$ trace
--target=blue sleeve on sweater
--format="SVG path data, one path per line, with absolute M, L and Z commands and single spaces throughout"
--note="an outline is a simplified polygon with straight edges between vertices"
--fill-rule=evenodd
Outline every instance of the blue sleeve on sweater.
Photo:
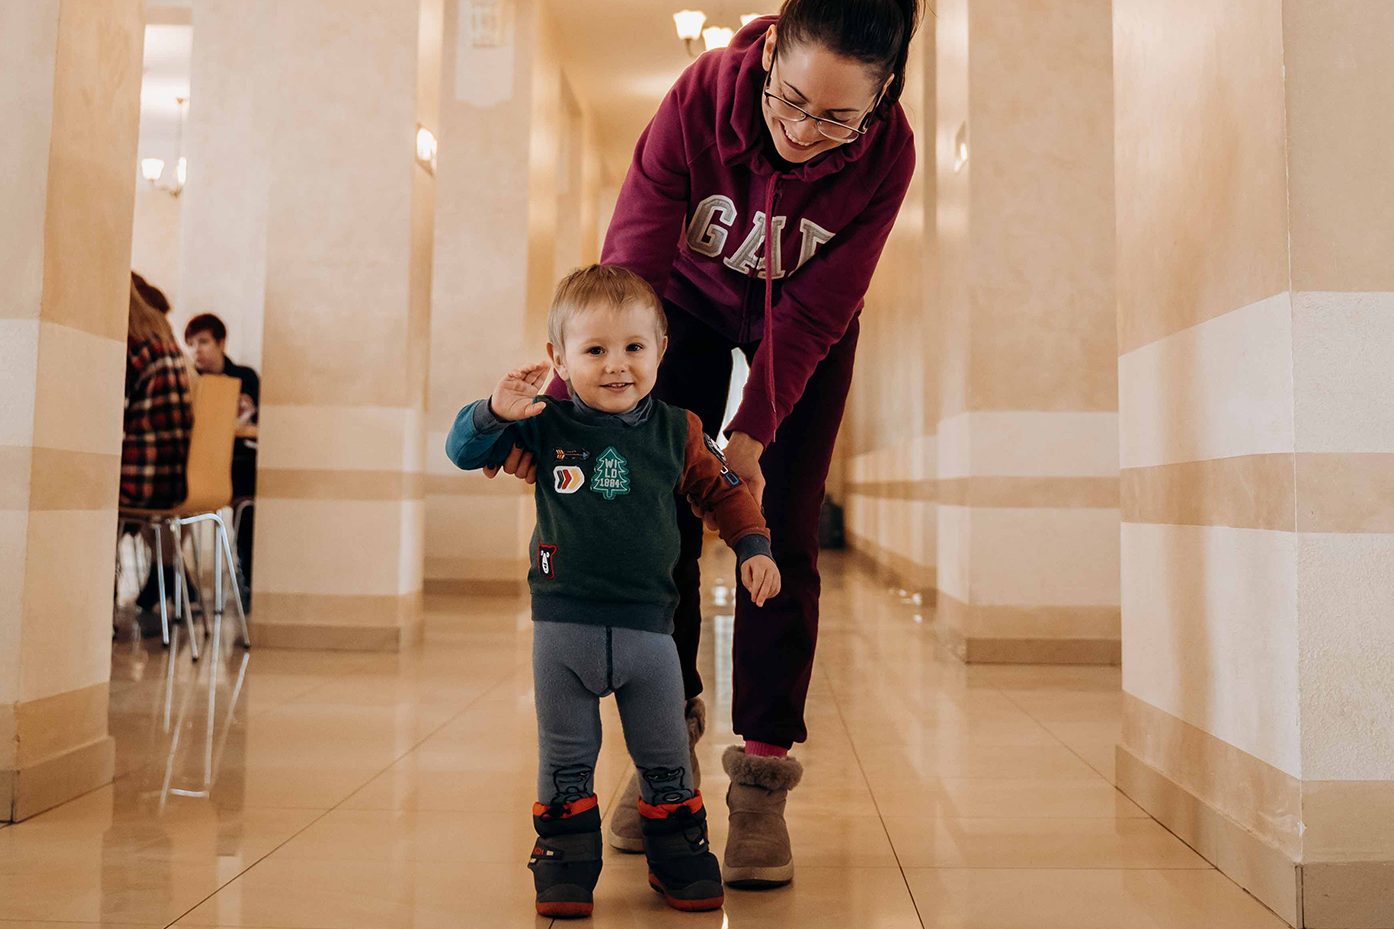
M 446 452 L 449 459 L 461 469 L 473 470 L 501 465 L 515 444 L 531 451 L 531 445 L 520 423 L 501 421 L 489 408 L 489 400 L 485 398 L 468 405 L 459 412 L 446 439 Z

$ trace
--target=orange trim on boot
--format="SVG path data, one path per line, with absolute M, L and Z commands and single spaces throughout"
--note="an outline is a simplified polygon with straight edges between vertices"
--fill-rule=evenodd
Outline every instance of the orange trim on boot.
M 679 803 L 657 804 L 650 804 L 641 799 L 638 803 L 638 808 L 643 818 L 652 820 L 665 819 L 684 808 L 695 814 L 703 808 L 702 798 L 699 790 L 694 792 L 694 796 L 685 801 Z
M 569 818 L 585 812 L 598 806 L 598 796 L 593 794 L 561 805 L 563 811 L 560 816 L 549 816 L 545 815 L 554 807 L 538 802 L 533 803 L 532 816 L 552 820 Z
M 569 919 L 589 917 L 593 912 L 593 903 L 575 902 L 543 902 L 539 901 L 535 905 L 536 912 L 541 916 L 549 918 Z

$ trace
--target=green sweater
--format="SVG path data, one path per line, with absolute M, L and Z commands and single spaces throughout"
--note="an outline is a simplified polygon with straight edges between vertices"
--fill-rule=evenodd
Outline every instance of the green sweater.
M 537 463 L 536 503 L 537 525 L 531 543 L 529 580 L 535 620 L 594 624 L 670 633 L 678 595 L 672 575 L 679 553 L 680 542 L 674 493 L 693 499 L 716 517 L 722 537 L 742 559 L 770 552 L 769 535 L 756 502 L 703 432 L 695 414 L 649 398 L 629 414 L 604 414 L 576 402 L 543 398 L 547 408 L 538 416 L 515 422 L 500 421 L 483 399 L 462 409 L 446 441 L 447 455 L 462 469 L 500 465 L 515 444 L 531 452 Z

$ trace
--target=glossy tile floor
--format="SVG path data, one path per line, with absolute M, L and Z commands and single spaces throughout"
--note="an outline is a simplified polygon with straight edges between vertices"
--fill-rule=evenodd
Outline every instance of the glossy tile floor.
M 441 929 L 546 925 L 532 913 L 528 853 L 535 754 L 528 665 L 530 628 L 523 600 L 430 599 L 426 643 L 404 656 L 221 649 L 221 660 L 191 665 L 187 654 L 122 640 L 113 657 L 112 729 L 118 741 L 117 782 L 22 824 L 0 829 L 0 929 L 81 924 L 298 929 Z M 817 672 L 810 697 L 805 783 L 791 797 L 790 816 L 799 870 L 793 886 L 775 892 L 729 892 L 725 913 L 695 915 L 670 912 L 646 886 L 643 858 L 609 853 L 597 894 L 596 927 L 926 927 L 930 929 L 1279 929 L 1285 925 L 1112 788 L 1112 756 L 1119 725 L 1119 673 L 1109 669 L 964 667 L 935 650 L 930 615 L 830 556 Z M 715 584 L 705 655 L 712 729 L 700 747 L 717 848 L 724 842 L 724 781 L 718 756 L 729 741 L 729 645 L 728 590 Z M 607 701 L 607 743 L 598 774 L 602 799 L 616 794 L 626 767 L 612 701 Z M 710 562 L 706 577 L 730 576 L 729 563 Z

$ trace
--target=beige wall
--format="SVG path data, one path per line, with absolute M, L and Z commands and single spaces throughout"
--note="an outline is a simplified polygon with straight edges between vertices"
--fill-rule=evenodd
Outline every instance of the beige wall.
M 5 401 L 0 407 L 0 821 L 24 818 L 111 780 L 114 748 L 107 729 L 112 564 L 122 429 L 121 414 L 143 23 L 139 0 L 102 3 L 38 0 L 0 9 L 0 59 L 13 66 L 0 89 L 0 114 L 10 129 L 0 141 L 0 169 L 6 178 L 0 233 L 0 274 L 8 283 L 0 311 L 0 363 Z
M 1113 237 L 1111 28 L 1107 0 L 1040 2 L 948 0 L 937 4 L 937 230 L 941 381 L 937 449 L 939 630 L 970 661 L 1116 662 L 1118 651 L 1118 539 Z M 967 144 L 967 162 L 959 158 L 960 141 Z
M 194 6 L 189 108 L 184 140 L 190 170 L 187 185 L 182 194 L 176 324 L 199 312 L 212 312 L 224 320 L 229 330 L 227 352 L 235 361 L 263 369 L 263 328 L 267 289 L 267 243 L 272 139 L 276 136 L 273 107 L 280 91 L 267 75 L 274 56 L 271 0 L 200 0 Z M 308 166 L 318 154 L 303 152 Z
M 415 159 L 416 126 L 437 127 L 442 0 L 356 0 L 331 4 L 213 3 L 195 7 L 189 146 L 191 170 L 184 215 L 184 303 L 224 315 L 234 333 L 254 334 L 260 323 L 262 383 L 254 611 L 258 644 L 394 649 L 419 632 L 424 532 L 424 423 L 434 227 L 435 179 Z
M 545 314 L 559 273 L 597 257 L 600 189 L 606 180 L 600 167 L 594 119 L 572 92 L 560 63 L 556 33 L 543 4 L 515 3 L 509 41 L 502 48 L 478 48 L 460 33 L 454 2 L 447 4 L 438 205 L 426 467 L 426 578 L 431 589 L 512 590 L 524 581 L 533 514 L 529 488 L 511 477 L 490 481 L 480 474 L 459 472 L 443 455 L 445 435 L 462 405 L 487 395 L 509 366 L 545 359 Z
M 139 181 L 135 188 L 130 266 L 165 293 L 172 305 L 171 322 L 177 334 L 182 337 L 184 323 L 194 314 L 182 305 L 179 293 L 181 228 L 181 199 Z
M 1394 347 L 1394 276 L 1386 259 L 1394 245 L 1386 151 L 1394 133 L 1386 102 L 1394 88 L 1385 39 L 1394 29 L 1394 10 L 1384 3 L 1251 0 L 1227 4 L 1117 0 L 1114 24 L 1117 96 L 1118 233 L 1123 560 L 1125 730 L 1119 758 L 1122 787 L 1222 868 L 1295 925 L 1353 927 L 1394 925 L 1388 886 L 1394 867 L 1394 694 L 1389 685 L 1393 551 L 1383 489 L 1394 444 L 1388 409 L 1388 359 Z
M 937 505 L 935 433 L 938 419 L 939 333 L 934 268 L 935 247 L 934 62 L 935 22 L 930 12 L 913 48 L 902 105 L 916 133 L 917 170 L 868 292 L 862 317 L 856 369 L 839 448 L 839 460 L 829 479 L 829 496 L 843 506 L 849 546 L 870 558 L 901 586 L 931 597 L 935 586 Z

